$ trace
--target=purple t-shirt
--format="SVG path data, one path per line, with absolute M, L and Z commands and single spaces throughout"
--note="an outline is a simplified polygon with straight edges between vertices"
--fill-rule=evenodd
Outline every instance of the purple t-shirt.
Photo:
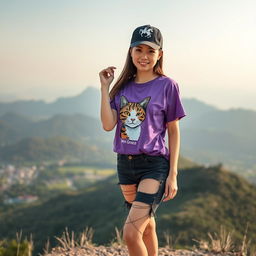
M 168 77 L 160 76 L 152 80 L 144 83 L 137 83 L 133 81 L 128 82 L 115 96 L 110 102 L 111 107 L 117 111 L 117 122 L 114 141 L 113 144 L 113 151 L 122 154 L 140 154 L 144 153 L 150 155 L 163 155 L 167 160 L 170 156 L 169 151 L 165 144 L 165 137 L 167 126 L 167 122 L 186 116 L 185 110 L 182 104 L 179 92 L 179 87 L 176 81 Z

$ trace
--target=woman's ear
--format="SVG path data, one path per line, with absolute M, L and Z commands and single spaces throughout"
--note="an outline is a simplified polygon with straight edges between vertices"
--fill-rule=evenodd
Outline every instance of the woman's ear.
M 163 55 L 163 51 L 161 50 L 159 50 L 158 60 L 160 60 L 160 59 Z

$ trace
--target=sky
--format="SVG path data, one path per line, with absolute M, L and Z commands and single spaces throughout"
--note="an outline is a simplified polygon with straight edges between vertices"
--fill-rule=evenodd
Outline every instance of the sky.
M 109 66 L 116 66 L 115 78 L 111 86 L 115 83 L 123 67 L 133 31 L 138 26 L 149 24 L 160 29 L 163 36 L 164 66 L 165 74 L 178 82 L 182 98 L 194 98 L 222 109 L 239 108 L 256 110 L 256 14 L 256 2 L 252 0 L 179 0 L 140 1 L 128 0 L 91 1 L 81 0 L 46 0 L 42 1 L 28 0 L 14 0 L 6 1 L 0 0 L 0 101 L 4 102 L 22 99 L 44 100 L 50 102 L 60 97 L 67 97 L 77 95 L 90 86 L 100 89 L 99 71 Z

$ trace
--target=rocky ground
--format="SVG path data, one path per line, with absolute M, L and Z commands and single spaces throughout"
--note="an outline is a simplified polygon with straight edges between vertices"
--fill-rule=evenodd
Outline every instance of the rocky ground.
M 128 252 L 126 247 L 124 246 L 116 246 L 112 247 L 98 246 L 99 247 L 91 246 L 88 246 L 84 247 L 76 247 L 68 249 L 63 249 L 65 248 L 59 247 L 53 248 L 51 252 L 44 255 L 45 256 L 100 256 L 128 256 Z M 167 248 L 159 248 L 159 256 L 213 256 L 236 255 L 238 256 L 242 254 L 228 253 L 229 252 L 223 253 L 209 252 L 197 249 L 193 250 L 179 249 L 175 250 Z

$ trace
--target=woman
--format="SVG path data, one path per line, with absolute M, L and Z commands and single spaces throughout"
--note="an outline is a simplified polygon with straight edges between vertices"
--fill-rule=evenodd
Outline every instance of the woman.
M 130 256 L 153 256 L 158 255 L 158 241 L 156 232 L 155 213 L 160 203 L 174 198 L 177 192 L 177 169 L 180 144 L 179 120 L 186 115 L 179 93 L 179 86 L 174 80 L 164 75 L 162 68 L 163 62 L 163 39 L 160 30 L 150 25 L 142 25 L 133 31 L 125 65 L 117 81 L 109 93 L 109 87 L 114 78 L 114 65 L 104 69 L 99 73 L 101 84 L 101 119 L 104 131 L 112 131 L 116 125 L 113 151 L 117 153 L 117 172 L 119 180 L 119 184 L 129 211 L 128 215 L 123 228 L 123 238 L 127 245 Z M 166 128 L 168 132 L 169 150 L 165 145 L 165 138 Z

